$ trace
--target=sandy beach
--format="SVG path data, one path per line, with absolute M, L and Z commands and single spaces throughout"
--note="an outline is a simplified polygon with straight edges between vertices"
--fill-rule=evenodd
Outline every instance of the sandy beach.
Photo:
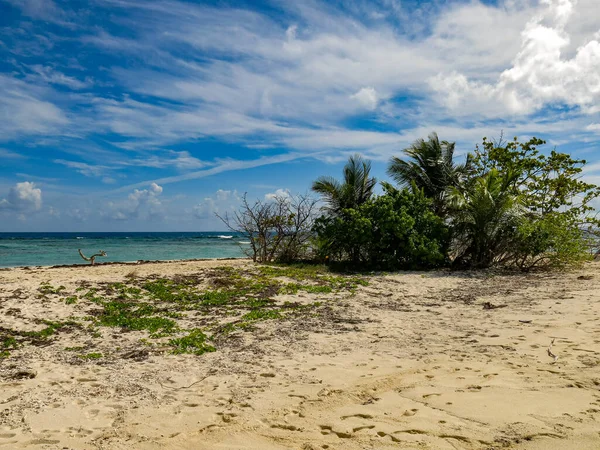
M 590 264 L 578 271 L 552 274 L 501 274 L 494 272 L 412 272 L 343 276 L 308 270 L 262 269 L 245 260 L 172 262 L 155 264 L 0 270 L 0 308 L 4 358 L 0 360 L 0 448 L 13 449 L 409 449 L 600 449 L 600 265 Z M 192 330 L 204 330 L 207 343 L 191 348 L 180 338 L 194 335 Z M 128 317 L 111 315 L 115 305 L 126 305 Z M 149 308 L 146 314 L 131 306 L 137 302 Z M 245 290 L 256 279 L 262 284 Z

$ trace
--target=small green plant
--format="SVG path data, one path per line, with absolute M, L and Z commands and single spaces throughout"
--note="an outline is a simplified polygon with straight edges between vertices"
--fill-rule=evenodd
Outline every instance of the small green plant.
M 75 296 L 70 296 L 64 299 L 65 303 L 65 304 L 69 305 L 77 303 L 77 297 Z
M 78 358 L 85 360 L 95 360 L 99 359 L 103 357 L 103 353 L 93 352 L 91 353 L 90 353 L 82 355 L 78 355 Z
M 207 352 L 213 352 L 216 350 L 213 346 L 206 343 L 207 337 L 200 329 L 195 329 L 190 331 L 187 335 L 180 338 L 174 338 L 169 341 L 170 346 L 174 347 L 173 352 L 175 354 L 179 354 L 188 353 L 197 355 L 201 355 Z
M 39 292 L 45 295 L 52 294 L 59 294 L 67 288 L 64 286 L 54 287 L 48 282 L 43 282 L 38 289 Z
M 10 350 L 15 350 L 18 346 L 18 342 L 14 337 L 10 336 L 2 336 L 0 342 L 0 359 L 4 359 L 10 357 Z
M 44 340 L 53 335 L 58 331 L 65 327 L 70 326 L 77 326 L 79 323 L 72 321 L 56 322 L 45 320 L 41 322 L 47 326 L 44 329 L 39 331 L 28 331 L 19 333 L 23 336 L 36 340 Z

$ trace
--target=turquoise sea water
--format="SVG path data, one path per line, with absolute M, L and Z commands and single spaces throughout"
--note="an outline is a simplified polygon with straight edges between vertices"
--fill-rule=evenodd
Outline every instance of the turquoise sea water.
M 242 248 L 248 246 L 242 237 L 234 233 L 220 232 L 171 232 L 139 233 L 0 233 L 0 267 L 33 266 L 40 265 L 89 264 L 78 255 L 78 248 L 88 257 L 100 250 L 107 252 L 107 257 L 97 257 L 96 262 L 155 260 L 244 257 Z

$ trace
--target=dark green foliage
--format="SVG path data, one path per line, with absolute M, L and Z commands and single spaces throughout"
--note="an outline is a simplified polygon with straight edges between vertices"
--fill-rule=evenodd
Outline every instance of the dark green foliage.
M 476 149 L 473 160 L 480 176 L 497 171 L 502 175 L 504 196 L 512 196 L 521 206 L 521 214 L 512 234 L 504 240 L 502 252 L 496 254 L 496 260 L 527 270 L 538 267 L 545 268 L 559 268 L 579 263 L 590 257 L 587 251 L 589 244 L 584 231 L 595 234 L 600 224 L 590 203 L 600 195 L 600 188 L 581 179 L 581 174 L 586 161 L 574 159 L 569 155 L 552 150 L 548 155 L 541 153 L 537 148 L 546 142 L 535 137 L 524 143 L 519 143 L 517 138 L 509 142 L 493 142 L 484 138 L 482 147 Z
M 384 194 L 354 209 L 347 209 L 335 216 L 324 216 L 317 221 L 316 231 L 321 255 L 336 261 L 347 261 L 372 267 L 392 269 L 403 268 L 423 268 L 439 266 L 444 263 L 449 237 L 448 230 L 442 219 L 433 212 L 431 200 L 426 198 L 423 191 L 416 189 L 412 192 L 407 189 L 399 190 L 384 182 Z
M 313 189 L 322 194 L 328 206 L 324 215 L 315 222 L 316 244 L 319 258 L 350 263 L 355 267 L 408 268 L 436 267 L 451 262 L 457 266 L 481 268 L 499 264 L 524 270 L 535 268 L 557 268 L 579 263 L 589 257 L 590 236 L 599 234 L 600 222 L 590 202 L 600 196 L 600 188 L 580 178 L 586 162 L 553 150 L 546 155 L 537 149 L 545 142 L 535 137 L 521 144 L 516 138 L 509 142 L 495 142 L 486 140 L 459 165 L 454 159 L 455 143 L 440 140 L 434 132 L 427 141 L 420 139 L 404 150 L 405 158 L 392 158 L 387 173 L 405 189 L 398 192 L 383 182 L 384 194 L 372 199 L 371 191 L 358 188 L 368 179 L 370 164 L 354 156 L 346 167 L 344 182 L 322 178 L 314 182 Z
M 559 211 L 573 219 L 592 223 L 596 226 L 596 222 L 586 215 L 594 210 L 590 205 L 591 201 L 600 195 L 600 187 L 581 180 L 581 174 L 586 161 L 572 158 L 569 154 L 561 153 L 553 150 L 547 155 L 542 154 L 537 148 L 547 142 L 535 137 L 521 144 L 516 137 L 511 142 L 494 142 L 484 138 L 482 147 L 475 150 L 474 162 L 480 174 L 485 174 L 494 168 L 511 179 L 510 190 L 521 197 L 523 205 L 532 212 L 542 215 Z
M 469 189 L 453 189 L 450 194 L 450 204 L 452 208 L 453 242 L 453 249 L 455 260 L 455 264 L 481 268 L 488 267 L 494 263 L 505 262 L 511 258 L 517 236 L 517 232 L 523 213 L 523 209 L 518 197 L 513 194 L 508 188 L 511 180 L 505 176 L 501 176 L 497 170 L 493 169 L 488 173 L 474 180 L 470 185 Z

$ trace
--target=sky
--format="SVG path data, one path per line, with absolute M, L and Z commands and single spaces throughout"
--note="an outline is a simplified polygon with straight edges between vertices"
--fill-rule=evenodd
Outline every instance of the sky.
M 415 140 L 435 131 L 442 139 L 456 142 L 458 155 L 472 151 L 483 137 L 540 137 L 549 143 L 543 148 L 567 152 L 589 161 L 584 176 L 600 184 L 600 11 L 597 0 L 358 0 L 186 1 L 164 0 L 0 0 L 0 231 L 203 231 L 224 229 L 215 214 L 237 209 L 245 192 L 250 200 L 309 191 L 312 180 L 322 175 L 338 176 L 347 157 L 357 151 L 373 161 L 373 175 L 384 181 L 387 161 Z

